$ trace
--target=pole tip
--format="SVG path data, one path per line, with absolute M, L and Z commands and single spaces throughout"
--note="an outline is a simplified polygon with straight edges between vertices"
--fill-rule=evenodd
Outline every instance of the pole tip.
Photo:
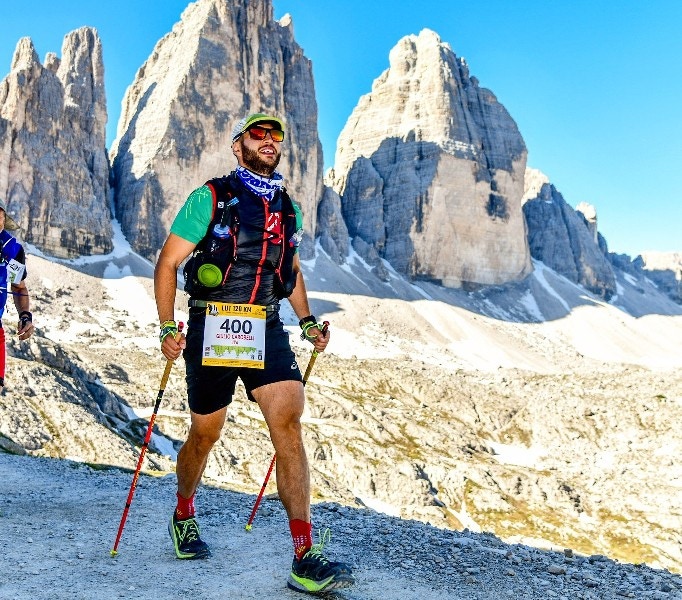
M 112 557 L 116 557 L 118 555 L 118 551 L 114 549 L 113 548 L 110 552 L 110 553 Z
M 252 530 L 252 526 L 251 524 L 247 524 L 245 527 L 246 532 L 247 531 L 251 531 Z

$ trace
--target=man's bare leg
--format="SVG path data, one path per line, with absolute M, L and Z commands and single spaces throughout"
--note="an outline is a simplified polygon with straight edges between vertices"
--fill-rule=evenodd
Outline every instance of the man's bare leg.
M 187 438 L 177 456 L 176 469 L 178 484 L 178 493 L 185 498 L 189 498 L 194 495 L 198 487 L 205 468 L 208 456 L 214 444 L 218 441 L 225 421 L 227 409 L 223 408 L 211 414 L 203 415 L 191 412 L 191 427 Z
M 176 470 L 178 485 L 178 502 L 169 526 L 169 530 L 177 557 L 181 559 L 204 559 L 210 556 L 209 546 L 200 538 L 198 525 L 194 515 L 194 496 L 202 477 L 210 450 L 219 438 L 225 420 L 226 412 L 225 408 L 208 415 L 191 414 L 191 424 L 188 436 L 177 457 Z
M 310 523 L 310 479 L 308 463 L 303 441 L 300 420 L 304 406 L 303 383 L 295 381 L 283 381 L 259 387 L 252 392 L 266 420 L 277 458 L 276 465 L 276 474 L 278 493 L 287 513 L 289 520 L 299 520 Z

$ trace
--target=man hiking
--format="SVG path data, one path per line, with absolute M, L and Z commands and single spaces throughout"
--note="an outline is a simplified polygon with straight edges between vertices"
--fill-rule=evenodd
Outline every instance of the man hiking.
M 1 319 L 3 315 L 9 293 L 13 296 L 15 306 L 19 316 L 19 321 L 17 327 L 17 333 L 19 340 L 26 340 L 34 333 L 34 327 L 32 321 L 32 315 L 29 311 L 30 306 L 28 289 L 25 282 L 27 274 L 25 266 L 25 253 L 23 247 L 8 231 L 18 230 L 18 225 L 7 213 L 6 203 L 0 199 L 0 387 L 5 387 L 6 345 L 5 333 Z
M 266 421 L 277 458 L 276 480 L 279 496 L 287 513 L 295 553 L 287 585 L 300 592 L 317 593 L 351 585 L 355 582 L 349 565 L 327 559 L 322 552 L 325 540 L 313 545 L 310 505 L 310 477 L 300 421 L 305 401 L 302 377 L 279 314 L 279 301 L 288 298 L 305 336 L 319 353 L 325 350 L 330 337 L 311 313 L 297 250 L 302 233 L 302 214 L 285 191 L 281 174 L 277 172 L 286 125 L 279 117 L 258 113 L 243 117 L 232 131 L 232 149 L 239 166 L 227 176 L 211 180 L 191 193 L 176 217 L 155 268 L 155 293 L 161 328 L 161 349 L 166 359 L 175 360 L 183 351 L 191 422 L 189 434 L 177 457 L 177 507 L 168 525 L 178 559 L 208 558 L 210 550 L 200 537 L 195 514 L 194 499 L 211 449 L 220 436 L 238 377 L 243 382 L 249 399 L 257 403 Z M 186 290 L 190 295 L 187 339 L 178 333 L 174 312 L 178 267 L 192 254 L 184 269 Z

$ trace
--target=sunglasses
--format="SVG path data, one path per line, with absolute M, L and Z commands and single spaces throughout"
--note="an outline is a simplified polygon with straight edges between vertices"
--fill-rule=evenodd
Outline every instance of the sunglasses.
M 277 142 L 282 142 L 284 138 L 284 132 L 280 130 L 276 129 L 269 129 L 257 126 L 252 126 L 248 131 L 250 138 L 254 140 L 264 140 L 269 132 L 272 141 Z

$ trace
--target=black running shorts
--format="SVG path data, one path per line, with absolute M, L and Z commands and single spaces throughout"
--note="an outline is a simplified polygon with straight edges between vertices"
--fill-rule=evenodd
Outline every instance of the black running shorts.
M 222 367 L 216 366 L 201 366 L 205 315 L 203 311 L 197 314 L 190 314 L 185 350 L 183 351 L 186 367 L 186 377 L 189 407 L 194 412 L 200 414 L 209 414 L 225 407 L 231 403 L 235 389 L 237 378 L 242 380 L 250 400 L 254 401 L 251 391 L 261 386 L 281 381 L 302 381 L 302 375 L 290 345 L 288 332 L 284 328 L 278 315 L 268 318 L 265 335 L 265 356 L 264 369 Z

